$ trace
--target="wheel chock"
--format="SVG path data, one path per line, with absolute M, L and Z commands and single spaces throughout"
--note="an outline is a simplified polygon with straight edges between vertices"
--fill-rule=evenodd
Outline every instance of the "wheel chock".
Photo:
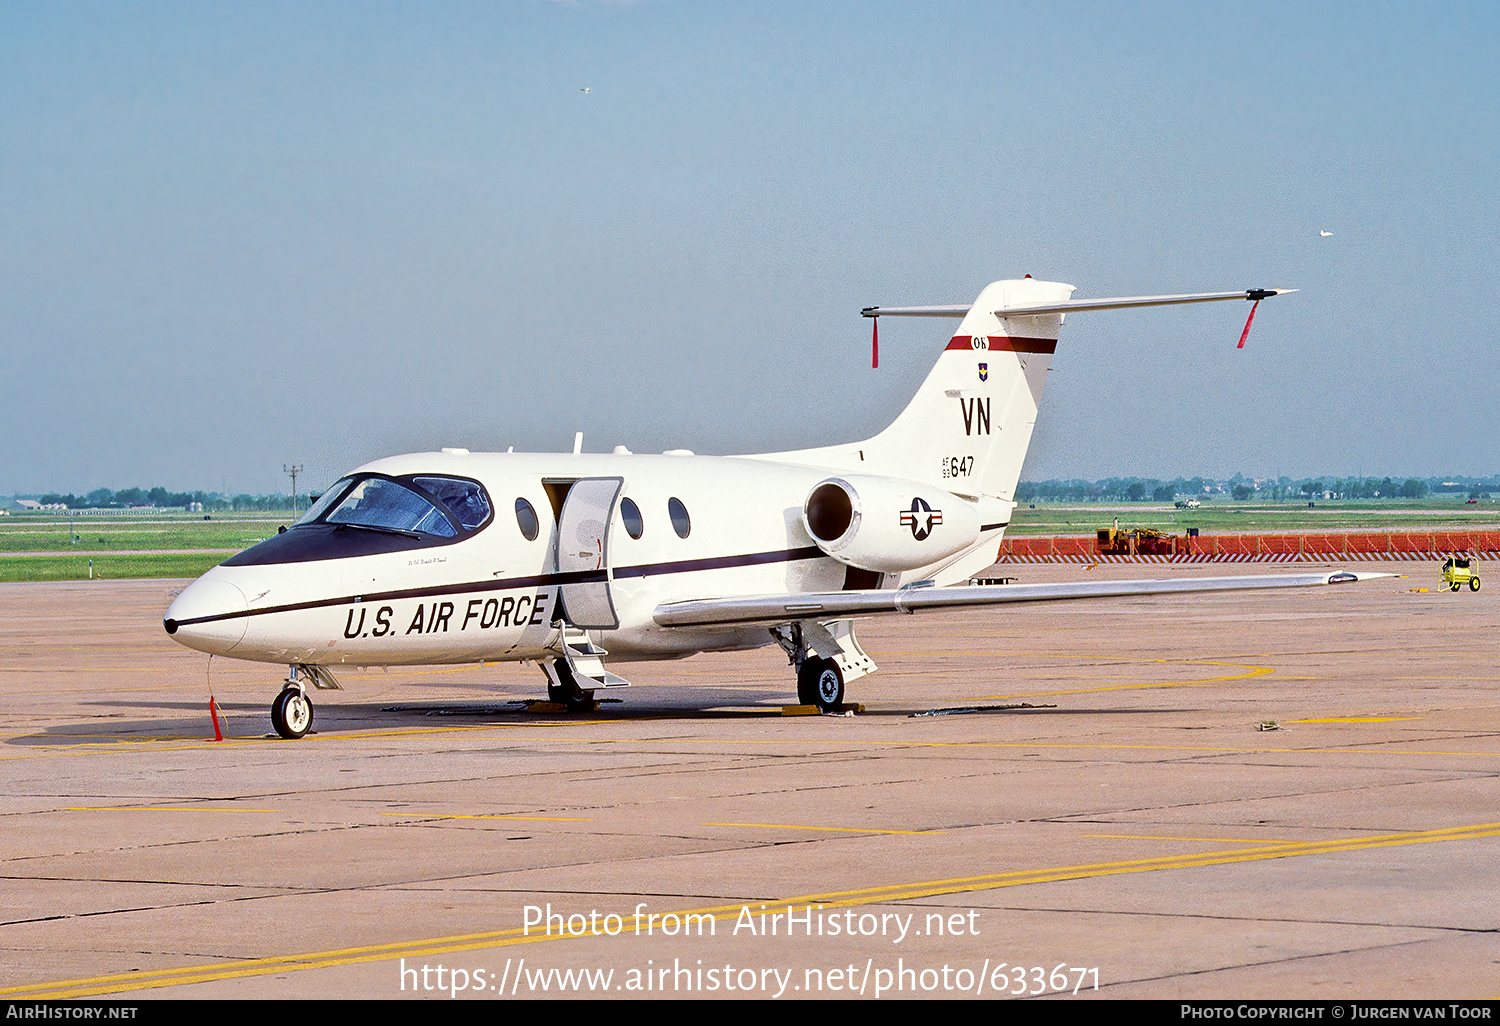
M 524 703 L 526 712 L 530 714 L 549 715 L 565 715 L 580 712 L 597 712 L 599 708 L 599 700 L 590 700 L 587 709 L 571 709 L 566 704 L 545 700 L 526 700 Z
M 781 708 L 781 716 L 806 716 L 825 715 L 824 711 L 818 705 L 788 705 Z M 838 715 L 861 714 L 865 712 L 865 706 L 860 703 L 844 703 L 839 706 L 837 710 L 831 710 L 826 715 Z

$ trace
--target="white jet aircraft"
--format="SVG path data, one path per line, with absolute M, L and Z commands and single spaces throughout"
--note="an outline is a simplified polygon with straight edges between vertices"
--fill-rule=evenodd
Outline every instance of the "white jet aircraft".
M 961 586 L 996 559 L 1064 315 L 1070 312 L 1241 299 L 1258 301 L 1289 289 L 1071 301 L 1072 285 L 1027 279 L 993 282 L 968 306 L 865 309 L 865 316 L 958 316 L 963 320 L 911 402 L 888 428 L 868 440 L 813 449 L 752 456 L 642 455 L 472 453 L 463 449 L 392 457 L 364 465 L 330 487 L 294 526 L 211 569 L 177 597 L 164 617 L 165 630 L 180 643 L 211 654 L 289 665 L 289 675 L 271 710 L 274 728 L 287 739 L 304 736 L 314 717 L 307 687 L 338 687 L 329 667 L 534 660 L 545 670 L 550 698 L 587 709 L 596 690 L 628 684 L 603 665 L 780 645 L 795 666 L 799 700 L 831 710 L 841 707 L 847 684 L 877 668 L 855 639 L 853 621 L 863 617 L 1026 601 L 1329 584 L 1376 575 L 1336 573 L 1039 585 Z

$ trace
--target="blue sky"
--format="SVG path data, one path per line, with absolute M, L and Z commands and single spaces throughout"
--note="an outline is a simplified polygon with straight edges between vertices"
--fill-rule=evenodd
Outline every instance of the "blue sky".
M 1262 305 L 1246 350 L 1235 351 L 1245 304 L 1074 316 L 1064 332 L 1025 477 L 1495 473 L 1500 175 L 1500 9 L 1494 5 L 846 3 L 0 3 L 0 493 L 156 485 L 258 492 L 285 489 L 282 463 L 301 462 L 315 488 L 371 457 L 442 446 L 566 450 L 581 429 L 588 449 L 760 451 L 850 439 L 878 431 L 903 404 L 942 346 L 946 321 L 886 321 L 880 371 L 871 371 L 865 305 L 969 302 L 988 281 L 1027 274 L 1076 284 L 1080 297 L 1289 285 L 1303 291 Z

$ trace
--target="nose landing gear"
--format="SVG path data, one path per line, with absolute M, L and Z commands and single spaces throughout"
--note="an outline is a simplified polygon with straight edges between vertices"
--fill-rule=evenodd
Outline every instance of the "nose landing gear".
M 300 739 L 308 733 L 312 725 L 314 714 L 314 706 L 300 685 L 289 684 L 277 697 L 271 707 L 271 716 L 273 727 L 280 736 L 287 739 Z
M 327 667 L 310 664 L 294 664 L 289 667 L 289 672 L 283 689 L 271 706 L 271 720 L 276 733 L 287 739 L 300 739 L 310 732 L 314 716 L 314 709 L 306 686 L 307 682 L 320 689 L 337 690 L 342 687 Z

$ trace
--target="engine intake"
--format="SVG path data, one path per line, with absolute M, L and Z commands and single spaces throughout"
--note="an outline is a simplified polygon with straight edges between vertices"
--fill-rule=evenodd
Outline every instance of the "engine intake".
M 857 527 L 854 502 L 856 497 L 843 483 L 835 480 L 823 482 L 810 493 L 804 507 L 805 518 L 808 531 L 818 542 L 836 544 L 851 527 Z
M 814 486 L 804 503 L 803 522 L 808 533 L 823 552 L 846 565 L 877 572 L 902 572 L 932 565 L 972 545 L 978 539 L 980 523 L 977 508 L 954 494 L 914 482 L 870 476 L 828 478 Z

